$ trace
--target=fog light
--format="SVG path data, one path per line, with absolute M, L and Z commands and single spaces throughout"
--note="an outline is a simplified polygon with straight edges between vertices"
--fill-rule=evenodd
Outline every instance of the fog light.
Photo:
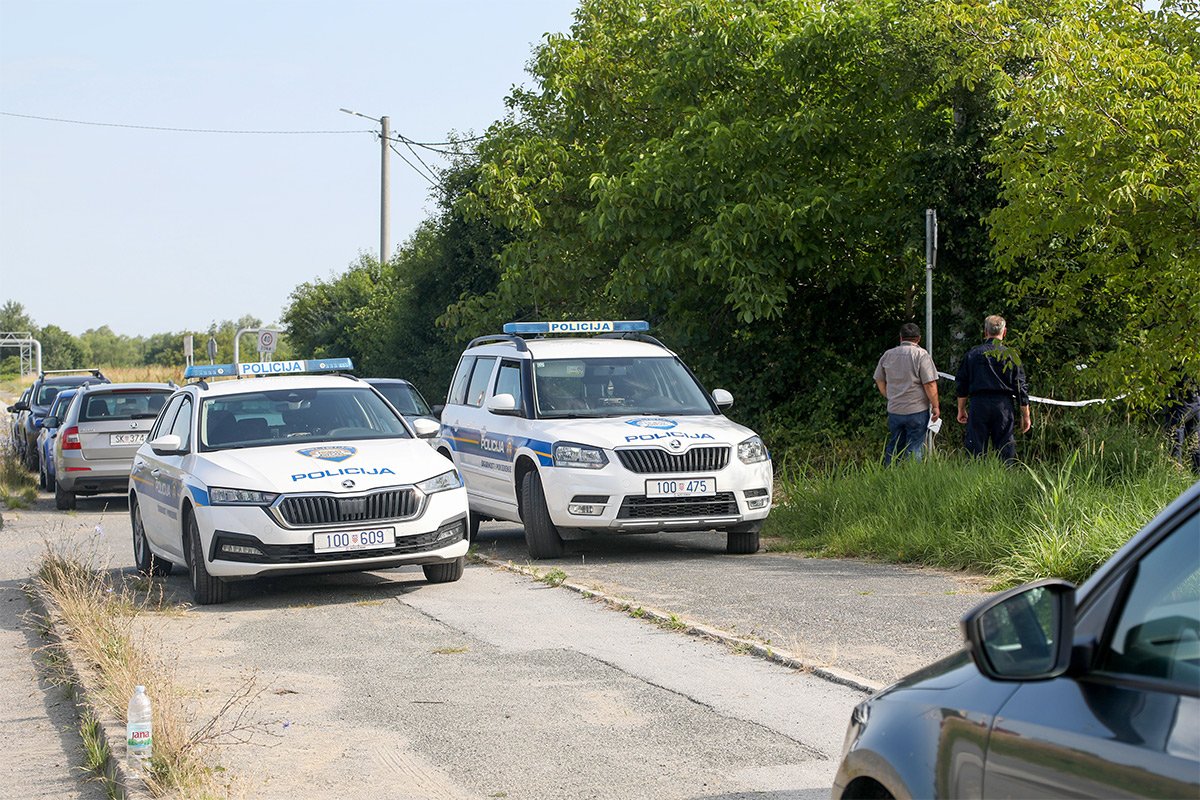
M 222 543 L 221 548 L 222 552 L 226 553 L 256 556 L 263 556 L 262 551 L 254 547 L 234 544 Z
M 436 535 L 438 541 L 449 539 L 460 539 L 465 538 L 466 532 L 465 522 L 460 520 L 442 527 L 438 529 Z
M 569 514 L 576 515 L 597 516 L 603 514 L 605 506 L 601 504 L 581 503 L 569 503 L 568 508 Z
M 752 510 L 766 507 L 769 503 L 769 498 L 761 498 L 757 499 L 751 499 L 747 501 L 748 508 Z

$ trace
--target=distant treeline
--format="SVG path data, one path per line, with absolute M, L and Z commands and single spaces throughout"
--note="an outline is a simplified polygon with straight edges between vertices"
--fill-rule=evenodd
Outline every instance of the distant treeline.
M 107 326 L 87 330 L 76 336 L 53 324 L 39 326 L 27 313 L 22 304 L 9 300 L 0 307 L 0 331 L 30 331 L 41 345 L 43 369 L 49 370 L 97 367 L 133 367 L 147 365 L 178 366 L 184 363 L 183 345 L 184 335 L 193 334 L 196 363 L 207 363 L 207 342 L 210 335 L 218 341 L 218 363 L 230 363 L 233 357 L 233 337 L 239 328 L 255 328 L 262 325 L 260 320 L 246 315 L 237 321 L 228 320 L 212 323 L 207 331 L 159 333 L 147 336 L 129 336 L 115 333 Z M 6 348 L 0 355 L 0 376 L 15 376 L 21 370 L 17 348 Z M 248 358 L 255 357 L 255 342 L 247 335 L 241 345 Z M 281 342 L 278 357 L 288 357 L 290 353 L 285 342 Z

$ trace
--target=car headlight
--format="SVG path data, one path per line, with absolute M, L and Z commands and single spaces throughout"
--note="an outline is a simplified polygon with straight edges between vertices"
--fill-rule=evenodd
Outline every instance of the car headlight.
M 750 464 L 762 462 L 769 459 L 769 455 L 764 443 L 759 436 L 753 436 L 738 444 L 737 453 L 738 457 L 743 463 Z
M 212 505 L 239 505 L 270 506 L 278 497 L 277 493 L 240 489 L 214 487 L 209 489 L 209 500 Z
M 553 450 L 555 466 L 591 469 L 599 469 L 605 467 L 608 463 L 608 458 L 602 449 L 584 445 L 564 442 L 555 444 Z
M 417 488 L 427 495 L 460 487 L 464 484 L 457 470 L 451 470 L 416 484 Z

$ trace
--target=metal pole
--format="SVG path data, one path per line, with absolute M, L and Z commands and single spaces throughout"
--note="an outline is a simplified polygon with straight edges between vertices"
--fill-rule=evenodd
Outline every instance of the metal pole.
M 932 356 L 933 352 L 932 339 L 933 303 L 932 297 L 933 287 L 933 269 L 936 262 L 938 229 L 936 209 L 928 208 L 926 212 L 926 315 L 925 348 Z
M 380 121 L 381 125 L 381 209 L 380 232 L 380 265 L 387 263 L 389 256 L 389 228 L 390 206 L 389 169 L 390 131 L 388 116 L 383 116 Z

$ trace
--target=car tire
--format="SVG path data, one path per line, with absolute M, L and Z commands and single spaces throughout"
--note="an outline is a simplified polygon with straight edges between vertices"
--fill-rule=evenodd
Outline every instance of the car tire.
M 458 581 L 463 576 L 465 565 L 465 557 L 461 556 L 450 562 L 438 564 L 428 564 L 421 566 L 428 583 L 446 583 Z
M 173 563 L 155 556 L 152 552 L 147 542 L 140 507 L 136 498 L 131 498 L 131 506 L 130 510 L 133 546 L 136 567 L 142 575 L 164 577 L 170 575 L 173 568 Z
M 48 479 L 44 464 L 39 458 L 39 487 L 43 490 L 50 490 Z
M 55 493 L 55 506 L 57 510 L 66 511 L 76 509 L 76 493 L 65 490 L 60 482 L 56 480 L 54 489 Z
M 39 458 L 35 448 L 26 447 L 24 458 L 25 465 L 30 472 L 39 470 Z
M 188 511 L 185 515 L 185 522 L 187 533 L 189 558 L 188 562 L 189 574 L 194 602 L 198 605 L 208 605 L 224 603 L 229 597 L 229 585 L 219 578 L 209 574 L 207 570 L 198 527 L 193 514 Z
M 522 512 L 526 543 L 531 558 L 537 559 L 558 558 L 562 556 L 564 548 L 561 536 L 551 519 L 547 509 L 544 490 L 539 473 L 532 468 L 522 479 Z
M 760 534 L 758 530 L 747 532 L 727 531 L 726 553 L 742 555 L 756 553 L 760 548 Z
M 467 513 L 469 518 L 468 531 L 468 540 L 470 544 L 475 544 L 478 536 L 481 520 L 478 514 L 472 510 Z

